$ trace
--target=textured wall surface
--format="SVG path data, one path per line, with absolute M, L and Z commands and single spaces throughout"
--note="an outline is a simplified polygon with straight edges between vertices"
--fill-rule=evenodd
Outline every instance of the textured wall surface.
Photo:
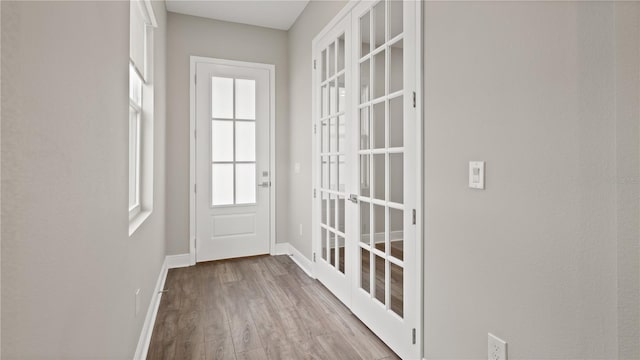
M 155 85 L 157 90 L 154 102 L 154 211 L 132 236 L 128 236 L 128 104 L 129 2 L 14 2 L 2 1 L 2 209 L 2 357 L 6 359 L 28 358 L 85 359 L 92 358 L 119 359 L 132 358 L 156 281 L 165 255 L 164 229 L 165 117 L 164 73 L 166 14 L 163 1 L 153 3 L 159 26 L 155 33 Z M 142 291 L 141 310 L 136 318 L 134 309 L 134 293 L 139 287 Z

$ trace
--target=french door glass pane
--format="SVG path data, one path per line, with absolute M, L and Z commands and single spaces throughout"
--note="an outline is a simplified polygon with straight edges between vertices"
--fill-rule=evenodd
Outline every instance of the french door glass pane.
M 211 137 L 212 161 L 233 161 L 233 121 L 216 120 L 212 120 L 211 133 Z
M 389 94 L 402 90 L 403 86 L 403 42 L 404 41 L 400 40 L 390 46 L 389 59 Z
M 373 246 L 380 251 L 385 252 L 385 208 L 386 207 L 374 204 L 373 207 L 373 227 L 374 233 Z
M 363 248 L 361 248 L 360 251 L 360 287 L 370 294 L 370 261 L 371 263 L 370 256 L 370 252 Z
M 337 61 L 337 70 L 338 72 L 344 70 L 345 64 L 345 35 L 343 34 L 338 38 L 337 42 L 338 46 Z
M 374 55 L 374 69 L 373 73 L 374 79 L 374 84 L 373 99 L 376 99 L 380 97 L 385 95 L 385 88 L 386 84 L 385 80 L 386 52 L 384 50 Z
M 212 205 L 230 205 L 234 203 L 233 193 L 234 191 L 233 176 L 234 178 L 233 169 L 234 164 L 212 164 L 212 182 L 211 186 L 212 192 Z
M 337 81 L 338 95 L 338 111 L 341 112 L 345 111 L 346 101 L 345 79 L 345 75 L 344 74 L 339 76 Z
M 366 244 L 370 244 L 370 233 L 371 235 L 370 226 L 370 203 L 361 200 L 360 205 L 360 231 L 361 235 L 360 237 L 360 241 Z
M 336 65 L 335 43 L 331 43 L 329 46 L 328 53 L 328 68 L 329 70 L 328 77 L 332 77 L 335 73 Z
M 326 225 L 328 224 L 327 220 L 328 204 L 328 197 L 327 193 L 322 192 L 321 199 L 321 223 Z
M 404 127 L 403 122 L 403 96 L 399 96 L 389 100 L 389 147 L 402 147 L 404 142 L 403 141 L 403 131 Z
M 370 155 L 360 155 L 360 195 L 365 197 L 369 197 L 371 192 L 370 189 L 371 186 L 370 181 Z
M 401 317 L 403 317 L 403 268 L 395 264 L 390 263 L 390 291 L 391 295 L 390 300 L 390 309 Z
M 338 141 L 337 134 L 337 119 L 332 117 L 329 121 L 330 137 L 329 141 L 330 143 L 330 147 L 329 151 L 335 154 L 338 150 L 338 146 L 337 141 Z
M 137 111 L 130 107 L 129 110 L 129 152 L 128 150 L 129 158 L 129 177 L 128 175 L 129 183 L 129 210 L 139 204 L 138 189 L 138 173 L 139 153 L 138 149 L 139 141 L 139 117 Z
M 255 128 L 255 122 L 249 121 L 236 121 L 236 161 L 255 161 L 256 157 Z
M 233 78 L 212 77 L 212 117 L 220 119 L 233 119 Z
M 328 237 L 327 231 L 325 228 L 321 228 L 321 235 L 322 252 L 322 256 L 323 260 L 327 261 L 327 242 L 328 240 L 327 235 Z
M 373 10 L 374 24 L 374 34 L 375 44 L 374 49 L 384 44 L 386 39 L 385 28 L 385 1 L 381 1 L 376 4 Z
M 336 234 L 332 232 L 329 232 L 329 247 L 330 251 L 328 255 L 330 264 L 334 267 L 336 263 L 335 260 Z
M 388 2 L 388 9 L 389 29 L 389 33 L 388 40 L 393 39 L 403 31 L 403 4 L 402 0 L 392 0 Z
M 255 108 L 256 104 L 255 80 L 243 79 L 235 79 L 235 119 L 244 119 L 255 120 L 256 118 Z
M 343 233 L 345 233 L 345 197 L 341 196 L 338 196 L 338 219 L 337 230 Z
M 336 114 L 337 110 L 337 80 L 331 80 L 329 84 L 329 114 L 327 115 L 332 115 Z
M 329 89 L 327 85 L 321 87 L 321 117 L 325 117 L 329 115 Z
M 343 153 L 346 151 L 345 141 L 346 135 L 346 120 L 344 115 L 338 117 L 338 151 L 339 151 Z
M 385 148 L 385 101 L 373 105 L 373 128 L 374 136 L 373 141 L 372 148 Z
M 373 154 L 373 169 L 374 191 L 373 198 L 381 200 L 385 200 L 385 154 Z
M 345 241 L 344 237 L 338 236 L 337 248 L 338 252 L 338 269 L 341 273 L 345 274 Z
M 389 155 L 389 201 L 397 203 L 403 203 L 403 173 L 404 169 L 403 162 L 403 154 L 399 153 L 393 153 Z
M 360 47 L 361 51 L 360 53 L 360 57 L 364 57 L 371 51 L 370 48 L 370 13 L 368 12 L 360 18 L 360 30 L 361 38 Z
M 329 203 L 328 208 L 329 206 L 328 219 L 328 226 L 331 228 L 335 228 L 336 214 L 336 196 L 332 194 L 329 194 Z
M 236 164 L 236 175 L 235 179 L 236 183 L 236 204 L 252 204 L 256 202 L 256 167 L 254 162 L 250 164 Z
M 329 152 L 329 142 L 330 138 L 329 133 L 329 120 L 325 120 L 321 122 L 321 133 L 320 131 L 321 139 L 321 153 L 325 153 Z
M 370 59 L 367 59 L 360 64 L 360 104 L 365 103 L 370 100 Z
M 393 208 L 389 208 L 389 227 L 390 231 L 389 235 L 390 241 L 390 255 L 400 260 L 403 260 L 403 254 L 404 234 L 403 230 L 404 226 L 404 211 Z
M 369 106 L 361 109 L 360 112 L 360 149 L 365 150 L 369 149 L 370 145 L 370 118 L 369 120 L 370 115 Z
M 374 272 L 375 290 L 375 298 L 379 301 L 384 304 L 385 302 L 385 285 L 386 281 L 385 276 L 385 262 L 384 258 L 378 256 L 374 256 L 374 263 L 372 267 Z

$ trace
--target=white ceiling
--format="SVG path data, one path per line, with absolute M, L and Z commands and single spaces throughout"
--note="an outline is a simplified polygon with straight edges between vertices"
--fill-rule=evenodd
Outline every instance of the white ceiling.
M 283 30 L 288 30 L 293 24 L 310 0 L 201 0 L 197 1 L 189 0 L 166 0 L 167 7 L 168 11 L 190 15 L 204 17 L 219 20 L 266 27 Z

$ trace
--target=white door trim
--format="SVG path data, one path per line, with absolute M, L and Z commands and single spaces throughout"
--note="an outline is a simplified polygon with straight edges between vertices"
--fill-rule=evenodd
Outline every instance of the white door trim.
M 275 83 L 275 65 L 204 57 L 196 56 L 190 56 L 190 160 L 189 233 L 189 256 L 191 265 L 195 265 L 196 261 L 196 246 L 195 248 L 196 229 L 196 155 L 196 63 L 202 63 L 242 67 L 246 67 L 256 69 L 266 69 L 269 73 L 270 110 L 269 119 L 270 162 L 269 166 L 271 185 L 269 188 L 270 204 L 269 227 L 270 227 L 269 236 L 270 252 L 273 256 L 275 252 L 276 230 L 276 167 L 275 144 L 275 108 L 276 104 Z
M 423 100 L 424 88 L 423 65 L 424 58 L 423 49 L 423 34 L 424 30 L 423 17 L 423 1 L 416 1 L 416 10 L 415 14 L 416 28 L 415 40 L 416 82 L 415 86 L 416 100 L 416 149 L 415 164 L 417 168 L 416 175 L 416 181 L 418 185 L 416 189 L 416 235 L 415 250 L 418 255 L 416 267 L 417 271 L 415 285 L 418 290 L 418 311 L 419 319 L 416 331 L 416 339 L 421 358 L 425 355 L 424 342 L 424 294 L 425 290 L 424 281 L 424 249 L 423 242 L 427 240 L 424 236 L 424 174 L 425 170 L 424 155 L 424 125 Z M 350 0 L 338 14 L 312 39 L 311 58 L 315 59 L 314 49 L 319 41 L 340 21 L 351 13 L 352 9 L 360 2 L 370 0 Z M 312 64 L 311 76 L 312 86 L 312 108 L 311 127 L 312 161 L 316 161 L 316 138 L 313 127 L 317 122 L 317 103 L 316 90 L 317 82 Z M 316 179 L 316 168 L 312 166 L 312 189 L 317 193 L 318 185 Z M 312 225 L 318 215 L 316 209 L 312 206 Z M 315 252 L 317 239 L 313 235 L 312 240 L 312 248 Z M 310 196 L 311 202 L 315 201 L 313 191 Z M 315 269 L 315 265 L 312 257 L 312 265 Z

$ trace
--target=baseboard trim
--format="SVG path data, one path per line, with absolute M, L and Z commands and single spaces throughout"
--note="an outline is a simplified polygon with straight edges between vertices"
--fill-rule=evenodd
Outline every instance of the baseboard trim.
M 313 272 L 313 268 L 311 260 L 304 256 L 299 250 L 289 243 L 282 243 L 284 248 L 286 245 L 286 250 L 283 254 L 289 255 L 292 260 L 309 276 L 315 279 Z
M 157 314 L 159 307 L 168 269 L 168 257 L 166 257 L 162 265 L 150 303 L 147 312 L 134 356 L 134 360 L 142 360 L 146 359 Z
M 169 269 L 187 267 L 192 265 L 191 263 L 190 254 L 186 253 L 188 254 L 168 255 L 166 256 L 167 268 Z
M 289 251 L 290 245 L 289 243 L 277 243 L 276 242 L 275 247 L 271 253 L 271 255 L 289 255 Z

